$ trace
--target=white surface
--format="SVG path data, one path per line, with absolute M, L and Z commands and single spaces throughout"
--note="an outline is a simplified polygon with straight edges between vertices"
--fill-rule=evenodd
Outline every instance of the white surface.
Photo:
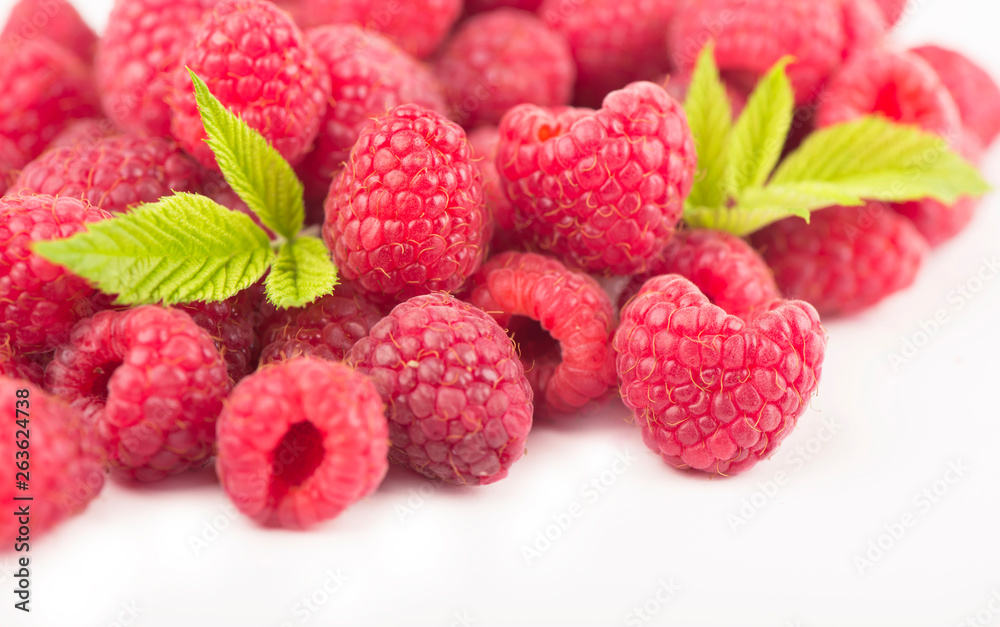
M 934 253 L 913 288 L 859 317 L 829 323 L 830 340 L 820 395 L 775 457 L 745 475 L 725 480 L 703 479 L 674 471 L 645 449 L 621 404 L 567 427 L 537 426 L 529 440 L 529 453 L 501 483 L 481 489 L 438 488 L 395 468 L 377 494 L 316 531 L 295 533 L 260 529 L 234 513 L 209 472 L 138 489 L 112 482 L 85 514 L 63 525 L 33 547 L 33 611 L 28 619 L 12 611 L 11 554 L 0 555 L 0 624 L 54 627 L 124 625 L 139 627 L 210 626 L 384 625 L 506 627 L 512 625 L 668 625 L 687 626 L 1000 625 L 1000 479 L 998 385 L 1000 340 L 1000 196 L 993 195 L 967 233 Z M 899 35 L 906 43 L 939 42 L 964 50 L 1000 76 L 1000 52 L 995 45 L 1000 14 L 995 0 L 918 0 Z M 535 560 L 523 553 L 558 519 L 571 521 Z M 94 26 L 103 24 L 108 1 L 78 0 Z M 922 345 L 906 363 L 894 370 L 889 355 L 901 352 L 906 337 Z M 888 549 L 861 573 L 855 559 L 881 540 Z M 925 342 L 920 326 L 943 308 L 949 319 Z M 1000 150 L 986 163 L 989 180 L 1000 183 Z M 885 532 L 904 519 L 912 522 L 895 541 Z M 644 619 L 635 612 L 645 604 L 653 612 Z M 960 284 L 978 291 L 961 297 Z

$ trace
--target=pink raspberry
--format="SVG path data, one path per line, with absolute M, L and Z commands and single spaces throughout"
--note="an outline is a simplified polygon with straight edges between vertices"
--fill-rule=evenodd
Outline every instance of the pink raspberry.
M 730 476 L 750 469 L 760 460 L 769 457 L 791 432 L 817 389 L 825 353 L 826 333 L 814 308 L 801 301 L 778 301 L 749 324 L 712 303 L 694 284 L 677 275 L 662 275 L 647 282 L 637 297 L 622 310 L 622 321 L 613 341 L 618 354 L 617 365 L 623 402 L 634 411 L 646 445 L 674 467 Z
M 93 315 L 98 307 L 94 300 L 95 290 L 87 281 L 43 259 L 30 250 L 33 242 L 65 238 L 85 230 L 85 224 L 111 217 L 107 213 L 78 199 L 30 195 L 9 195 L 0 200 L 0 335 L 9 335 L 16 350 L 26 353 L 48 350 L 65 341 L 72 326 L 80 319 Z
M 743 239 L 725 232 L 705 229 L 680 230 L 668 245 L 661 258 L 653 262 L 646 273 L 633 276 L 620 296 L 619 306 L 624 307 L 649 279 L 662 274 L 677 274 L 689 280 L 714 304 L 749 323 L 769 307 L 772 302 L 782 297 L 771 272 L 763 258 Z
M 901 18 L 908 4 L 908 0 L 876 0 L 876 1 L 883 13 L 887 22 L 891 26 L 897 24 Z
M 473 14 L 496 10 L 505 7 L 534 12 L 541 6 L 543 0 L 465 0 L 465 9 L 467 13 Z
M 27 161 L 24 156 L 14 143 L 9 139 L 0 135 L 0 196 L 5 194 L 21 169 Z
M 621 88 L 632 82 L 653 79 L 667 71 L 670 66 L 663 36 L 673 16 L 678 0 L 544 0 L 537 12 L 550 28 L 565 37 L 575 60 L 577 70 L 576 101 L 582 106 L 597 107 L 610 91 Z
M 483 197 L 482 179 L 463 130 L 439 114 L 418 105 L 403 105 L 372 121 L 361 134 L 346 166 L 334 183 L 326 203 L 326 220 L 322 233 L 343 276 L 368 293 L 401 300 L 432 291 L 455 291 L 479 268 L 487 248 L 490 225 Z
M 879 49 L 873 49 L 853 57 L 831 78 L 817 113 L 816 125 L 821 128 L 853 120 L 867 115 L 878 114 L 899 123 L 916 125 L 949 139 L 957 139 L 960 134 L 960 117 L 954 101 L 941 81 L 930 66 L 916 55 Z
M 201 184 L 200 167 L 171 140 L 140 135 L 121 135 L 89 143 L 78 143 L 72 146 L 51 149 L 26 166 L 12 188 L 42 194 L 80 198 L 111 213 L 120 213 L 144 203 L 154 202 L 177 191 L 194 192 Z
M 0 439 L 0 458 L 6 463 L 0 464 L 0 501 L 8 512 L 0 518 L 0 533 L 11 542 L 18 535 L 30 536 L 31 540 L 63 520 L 80 512 L 100 493 L 105 479 L 99 465 L 86 449 L 84 442 L 89 437 L 79 412 L 27 381 L 3 376 L 0 380 L 0 397 L 10 409 L 6 409 L 9 435 Z M 28 491 L 16 490 L 16 462 L 29 461 Z M 22 525 L 14 515 L 20 505 L 29 505 L 30 532 L 17 533 Z M 16 445 L 26 437 L 20 432 L 19 420 L 26 420 L 24 431 L 29 435 L 30 448 L 25 451 Z M 14 501 L 14 496 L 30 496 L 32 501 Z M 22 409 L 26 414 L 16 415 L 15 409 Z
M 436 62 L 436 72 L 444 87 L 452 113 L 451 117 L 469 128 L 484 124 L 497 124 L 507 110 L 518 104 L 529 103 L 545 107 L 566 105 L 570 102 L 576 71 L 571 53 L 564 37 L 552 31 L 536 15 L 512 9 L 501 9 L 471 18 L 461 25 L 444 47 Z
M 442 293 L 415 297 L 397 306 L 351 349 L 347 360 L 361 372 L 371 376 L 388 409 L 391 461 L 409 466 L 428 477 L 459 485 L 486 485 L 507 477 L 509 467 L 522 456 L 532 421 L 532 393 L 511 340 L 489 315 L 469 304 Z
M 842 6 L 845 42 L 844 58 L 875 48 L 882 46 L 885 41 L 889 27 L 881 10 L 875 0 L 840 0 Z
M 45 359 L 39 359 L 39 355 L 26 355 L 16 352 L 11 346 L 9 337 L 5 336 L 0 339 L 0 376 L 15 379 L 22 379 L 28 381 L 37 386 L 41 386 L 44 378 L 44 367 L 41 362 Z
M 494 232 L 491 243 L 491 252 L 501 252 L 519 247 L 520 238 L 514 229 L 514 208 L 504 191 L 496 164 L 496 158 L 500 137 L 499 128 L 491 126 L 482 126 L 468 133 L 468 139 L 483 179 L 483 186 L 487 209 L 493 218 Z
M 16 49 L 26 42 L 40 37 L 46 40 L 48 46 L 55 45 L 60 46 L 75 54 L 82 61 L 88 64 L 92 61 L 98 38 L 92 29 L 86 24 L 72 5 L 64 0 L 19 0 L 11 9 L 6 23 L 0 36 L 0 46 Z
M 205 464 L 214 454 L 216 420 L 230 388 L 225 363 L 209 334 L 195 324 L 189 315 L 179 310 L 149 306 L 123 311 L 105 311 L 81 322 L 73 329 L 69 342 L 59 348 L 45 375 L 46 387 L 82 411 L 86 419 L 93 423 L 108 461 L 118 474 L 142 481 L 155 481 Z
M 222 486 L 241 512 L 262 524 L 288 528 L 303 528 L 338 516 L 344 509 L 377 489 L 387 471 L 388 431 L 381 398 L 371 381 L 344 365 L 302 357 L 265 368 L 247 378 L 234 389 L 219 420 L 217 470 Z
M 958 52 L 937 46 L 924 46 L 910 50 L 931 66 L 955 101 L 965 128 L 976 136 L 983 146 L 989 146 L 1000 133 L 1000 87 L 987 72 L 973 61 Z
M 292 165 L 297 164 L 311 148 L 330 97 L 331 87 L 326 69 L 289 15 L 266 0 L 221 0 L 202 22 L 191 45 L 182 55 L 174 76 L 171 129 L 180 144 L 206 167 L 217 170 L 215 158 L 205 141 L 205 132 L 197 108 L 189 68 L 201 77 L 216 98 L 253 128 L 261 132 Z
M 556 260 L 530 253 L 507 252 L 490 259 L 473 279 L 469 301 L 489 313 L 513 334 L 526 373 L 534 391 L 536 411 L 541 415 L 555 417 L 568 416 L 591 404 L 596 404 L 604 400 L 615 383 L 614 352 L 611 343 L 615 328 L 615 312 L 609 297 L 597 283 L 586 274 L 569 270 Z
M 263 315 L 260 310 L 261 301 L 265 298 L 263 286 L 255 285 L 221 302 L 205 303 L 191 303 L 177 307 L 189 314 L 197 325 L 206 330 L 213 339 L 225 362 L 230 379 L 235 383 L 256 370 L 261 351 L 261 343 L 258 331 L 263 322 Z
M 874 305 L 886 297 L 911 285 L 927 252 L 927 242 L 909 221 L 881 203 L 871 203 L 861 207 L 833 207 L 813 212 L 810 224 L 799 218 L 787 218 L 752 234 L 751 242 L 758 249 L 773 271 L 778 285 L 785 296 L 810 302 L 823 316 L 853 313 Z
M 136 133 L 146 132 L 156 136 L 169 136 L 173 80 L 183 52 L 191 48 L 199 23 L 216 0 L 117 0 L 110 14 L 105 32 L 100 41 L 95 61 L 95 71 L 105 113 L 121 128 Z
M 81 143 L 88 146 L 92 146 L 104 139 L 110 138 L 121 134 L 119 130 L 109 118 L 81 118 L 69 123 L 49 144 L 47 149 L 73 147 Z
M 497 164 L 507 195 L 515 207 L 515 227 L 530 244 L 564 260 L 569 265 L 589 271 L 626 275 L 644 270 L 649 262 L 661 253 L 681 217 L 684 201 L 691 189 L 697 159 L 694 144 L 683 108 L 658 85 L 640 82 L 608 95 L 601 110 L 559 108 L 550 110 L 523 104 L 510 110 L 501 123 Z
M 446 108 L 440 86 L 428 68 L 385 38 L 375 33 L 370 33 L 353 24 L 337 24 L 307 30 L 307 39 L 327 68 L 333 88 L 330 104 L 323 119 L 315 146 L 298 169 L 305 185 L 307 197 L 322 203 L 329 191 L 332 179 L 348 159 L 351 149 L 370 120 L 399 105 L 414 103 L 444 114 Z
M 437 50 L 459 17 L 463 0 L 302 0 L 300 13 L 304 22 L 304 28 L 337 23 L 356 23 L 369 33 L 380 33 L 387 37 L 408 53 L 418 58 L 429 58 Z

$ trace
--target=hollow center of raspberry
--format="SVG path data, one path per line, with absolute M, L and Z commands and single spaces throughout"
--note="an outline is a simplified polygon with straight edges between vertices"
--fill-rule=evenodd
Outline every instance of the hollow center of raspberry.
M 545 330 L 538 321 L 522 316 L 513 316 L 508 323 L 507 327 L 517 345 L 521 359 L 526 369 L 533 368 L 539 362 L 561 361 L 561 347 L 558 341 Z
M 300 486 L 312 475 L 323 460 L 325 455 L 322 434 L 310 421 L 303 421 L 292 425 L 285 434 L 273 451 L 273 469 L 271 478 L 270 493 L 274 503 L 280 501 L 290 489 Z
M 91 394 L 97 398 L 106 399 L 109 392 L 108 387 L 110 379 L 115 370 L 121 365 L 121 361 L 117 363 L 109 363 L 103 364 L 94 369 L 94 378 L 91 387 Z
M 903 118 L 903 112 L 897 86 L 893 84 L 889 84 L 882 87 L 878 95 L 875 105 L 875 113 L 880 113 L 893 120 L 901 121 Z

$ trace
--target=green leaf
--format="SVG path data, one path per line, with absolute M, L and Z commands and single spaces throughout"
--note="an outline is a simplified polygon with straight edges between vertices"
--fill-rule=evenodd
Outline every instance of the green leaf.
M 331 294 L 338 283 L 338 272 L 323 241 L 313 237 L 303 237 L 296 240 L 284 243 L 280 249 L 276 260 L 265 282 L 266 293 L 269 300 L 278 308 L 302 307 L 327 294 Z
M 693 187 L 688 199 L 689 205 L 714 207 L 724 205 L 726 198 L 726 190 L 724 186 L 725 173 L 729 162 L 728 146 L 732 125 L 732 107 L 714 59 L 714 44 L 710 42 L 702 50 L 696 64 L 684 106 L 696 146 L 698 157 L 698 166 Z
M 761 79 L 748 101 L 733 130 L 730 145 L 727 185 L 731 194 L 735 195 L 747 188 L 762 185 L 768 178 L 780 158 L 794 114 L 794 92 L 785 70 L 793 58 L 785 56 Z
M 796 183 L 825 183 L 836 185 L 842 193 L 866 199 L 893 202 L 932 198 L 950 206 L 960 197 L 981 195 L 990 189 L 976 168 L 952 150 L 944 139 L 913 126 L 899 125 L 877 115 L 823 129 L 814 133 L 779 166 L 771 181 L 775 186 Z
M 157 202 L 144 205 L 127 214 L 88 225 L 88 230 L 66 239 L 36 243 L 34 250 L 53 263 L 65 266 L 75 273 L 93 282 L 105 293 L 117 295 L 119 304 L 174 303 L 223 300 L 252 285 L 264 274 L 274 257 L 267 234 L 246 215 L 226 208 L 203 196 L 185 193 L 176 193 Z
M 197 104 L 208 137 L 206 141 L 214 153 L 218 164 L 226 180 L 237 194 L 261 220 L 269 228 L 288 239 L 294 238 L 302 228 L 304 220 L 303 187 L 291 166 L 263 136 L 225 108 L 211 93 L 202 79 L 188 68 L 194 86 Z

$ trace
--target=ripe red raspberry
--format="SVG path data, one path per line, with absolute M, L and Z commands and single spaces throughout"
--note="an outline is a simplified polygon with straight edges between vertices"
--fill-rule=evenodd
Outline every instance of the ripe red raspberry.
M 9 195 L 0 200 L 0 335 L 9 335 L 16 350 L 26 353 L 48 350 L 65 341 L 72 326 L 80 319 L 93 315 L 97 308 L 93 299 L 96 291 L 85 280 L 45 260 L 31 251 L 32 242 L 64 238 L 85 230 L 85 224 L 108 218 L 109 214 L 77 199 L 30 195 Z
M 725 232 L 705 229 L 680 230 L 668 245 L 661 258 L 653 262 L 648 272 L 632 277 L 619 298 L 619 306 L 624 307 L 649 279 L 662 274 L 677 274 L 689 280 L 714 304 L 749 323 L 775 300 L 780 299 L 781 295 L 773 276 L 764 259 L 743 239 Z
M 301 15 L 305 21 L 304 28 L 337 23 L 356 23 L 368 33 L 380 33 L 387 37 L 408 53 L 418 58 L 428 58 L 437 50 L 457 20 L 462 10 L 462 0 L 301 0 Z
M 355 24 L 335 24 L 306 31 L 307 39 L 328 70 L 333 89 L 330 104 L 323 119 L 315 146 L 298 169 L 306 188 L 307 197 L 322 202 L 328 194 L 332 178 L 343 166 L 362 131 L 371 119 L 399 105 L 415 103 L 440 113 L 447 111 L 438 81 L 428 68 L 381 35 L 366 32 Z
M 544 0 L 538 10 L 538 14 L 551 29 L 565 37 L 575 60 L 577 71 L 576 102 L 583 106 L 598 107 L 610 91 L 621 88 L 632 82 L 655 79 L 670 68 L 663 34 L 672 18 L 677 0 Z
M 532 422 L 532 392 L 511 340 L 489 315 L 469 304 L 441 292 L 410 299 L 397 307 L 352 348 L 347 360 L 361 372 L 371 376 L 388 409 L 391 461 L 407 465 L 428 477 L 459 485 L 486 485 L 507 477 L 509 467 L 521 457 Z
M 173 80 L 183 52 L 191 47 L 198 24 L 216 0 L 116 0 L 95 57 L 95 73 L 105 113 L 122 129 L 137 133 L 145 132 L 157 136 L 170 136 L 170 105 Z
M 691 72 L 702 48 L 711 40 L 715 41 L 715 57 L 724 80 L 748 94 L 759 78 L 767 72 L 784 56 L 793 55 L 796 61 L 787 70 L 795 91 L 797 104 L 805 104 L 814 100 L 826 79 L 841 62 L 846 47 L 840 0 L 705 0 L 700 2 L 687 2 L 678 7 L 670 28 L 668 39 L 672 63 L 683 72 Z
M 888 25 L 892 26 L 898 23 L 904 12 L 909 0 L 876 0 L 886 19 Z
M 37 355 L 25 355 L 17 352 L 10 346 L 10 337 L 4 336 L 0 338 L 0 376 L 15 379 L 23 379 L 41 387 L 44 376 L 44 367 L 41 362 L 45 359 L 39 359 Z
M 82 118 L 70 122 L 49 144 L 47 149 L 67 147 L 73 147 L 80 143 L 87 145 L 92 145 L 102 140 L 119 135 L 120 131 L 109 118 Z
M 251 373 L 256 369 L 261 352 L 261 343 L 258 331 L 263 321 L 263 315 L 260 310 L 260 304 L 264 297 L 263 286 L 255 285 L 221 302 L 206 303 L 202 302 L 181 305 L 177 308 L 189 314 L 197 325 L 206 330 L 213 339 L 225 362 L 230 379 L 235 383 Z
M 465 9 L 467 13 L 472 14 L 480 13 L 506 7 L 524 10 L 534 12 L 541 6 L 543 0 L 465 0 Z
M 0 136 L 0 196 L 5 194 L 21 169 L 27 161 L 21 152 L 13 142 L 5 137 Z
M 623 402 L 634 411 L 646 445 L 674 467 L 728 476 L 751 469 L 759 460 L 769 457 L 795 426 L 817 388 L 825 352 L 826 333 L 814 308 L 801 301 L 778 301 L 749 324 L 713 304 L 691 282 L 677 275 L 663 275 L 647 282 L 637 297 L 626 306 L 614 341 Z
M 96 115 L 99 107 L 98 99 L 89 70 L 79 59 L 61 47 L 38 41 L 28 41 L 16 48 L 0 47 L 0 109 L 0 135 L 11 141 L 27 162 L 38 156 L 52 139 L 73 119 Z
M 9 539 L 30 535 L 33 541 L 36 535 L 48 530 L 61 521 L 82 511 L 100 492 L 104 482 L 104 476 L 98 463 L 87 451 L 83 443 L 88 436 L 79 413 L 60 400 L 51 396 L 31 382 L 0 376 L 0 395 L 6 406 L 8 436 L 0 439 L 0 485 L 0 500 L 7 512 L 0 519 L 0 534 Z M 17 490 L 16 463 L 24 460 L 30 463 L 28 490 Z M 21 524 L 13 514 L 20 505 L 29 505 L 30 533 L 18 533 Z M 29 436 L 30 448 L 24 451 L 16 445 L 27 436 L 21 434 L 19 420 L 27 420 L 25 431 Z M 14 496 L 30 496 L 32 501 L 14 501 Z M 15 409 L 22 409 L 26 415 L 15 415 Z
M 813 212 L 810 224 L 799 218 L 788 218 L 764 228 L 751 236 L 751 241 L 771 267 L 778 285 L 785 296 L 810 302 L 823 315 L 849 314 L 870 307 L 891 294 L 907 287 L 912 283 L 927 252 L 927 243 L 910 222 L 881 203 L 870 203 L 861 207 L 833 207 Z
M 471 18 L 463 23 L 444 47 L 436 62 L 436 73 L 444 87 L 453 119 L 470 128 L 483 124 L 497 124 L 507 110 L 516 105 L 526 103 L 547 107 L 566 105 L 570 102 L 576 71 L 571 53 L 564 37 L 549 29 L 536 15 L 513 9 L 501 9 Z
M 615 328 L 615 312 L 609 297 L 597 283 L 586 274 L 569 270 L 556 260 L 532 253 L 507 252 L 490 259 L 474 278 L 469 301 L 490 314 L 511 332 L 520 350 L 520 357 L 535 393 L 535 406 L 539 415 L 558 417 L 572 414 L 595 401 L 604 401 L 615 382 L 614 353 L 611 343 Z
M 356 342 L 367 336 L 370 329 L 383 318 L 380 308 L 348 284 L 340 284 L 332 295 L 328 295 L 305 307 L 278 311 L 268 322 L 261 334 L 264 349 L 261 355 L 261 366 L 295 357 L 308 356 L 333 361 L 342 361 Z
M 482 126 L 468 133 L 468 139 L 483 179 L 483 185 L 486 207 L 493 220 L 494 231 L 490 249 L 493 253 L 520 248 L 520 238 L 514 228 L 514 208 L 503 189 L 503 185 L 496 164 L 496 158 L 500 137 L 499 128 L 491 126 Z
M 911 52 L 919 56 L 933 68 L 955 101 L 965 128 L 973 133 L 985 147 L 991 144 L 1000 133 L 1000 87 L 984 69 L 960 53 L 936 46 L 928 46 L 914 48 Z
M 515 224 L 519 232 L 533 245 L 583 270 L 626 275 L 642 271 L 651 260 L 661 253 L 681 217 L 684 201 L 691 189 L 697 159 L 693 140 L 682 107 L 654 83 L 636 83 L 608 95 L 601 110 L 560 108 L 551 110 L 523 104 L 508 111 L 500 126 L 500 141 L 497 164 L 507 195 L 515 207 Z
M 930 66 L 916 55 L 877 48 L 854 56 L 831 78 L 817 113 L 816 124 L 820 128 L 856 119 L 870 114 L 880 114 L 896 122 L 916 125 L 949 139 L 957 139 L 960 135 L 960 117 L 954 101 L 941 81 Z
M 881 10 L 875 0 L 840 0 L 842 7 L 845 42 L 844 59 L 882 45 L 885 41 L 889 27 Z
M 329 77 L 324 66 L 286 12 L 263 0 L 221 0 L 202 22 L 191 45 L 182 55 L 174 76 L 172 132 L 182 146 L 208 168 L 218 169 L 213 153 L 205 142 L 205 132 L 197 109 L 193 85 L 187 67 L 199 75 L 216 98 L 251 127 L 261 132 L 292 165 L 297 164 L 310 149 L 319 129 L 331 91 Z
M 100 443 L 111 465 L 118 474 L 142 481 L 155 481 L 205 464 L 214 453 L 216 420 L 231 386 L 224 361 L 208 333 L 196 325 L 189 315 L 179 310 L 152 306 L 144 306 L 126 311 L 103 311 L 75 326 L 68 342 L 59 348 L 45 375 L 46 387 L 82 411 L 86 419 L 93 423 Z
M 234 389 L 219 420 L 217 470 L 222 486 L 241 512 L 262 524 L 290 528 L 304 528 L 335 517 L 350 505 L 377 489 L 387 471 L 388 431 L 381 398 L 371 381 L 344 365 L 302 357 L 264 368 L 243 381 Z
M 143 203 L 153 202 L 176 191 L 194 192 L 201 185 L 201 168 L 171 140 L 140 135 L 120 135 L 114 137 L 49 150 L 25 167 L 13 185 L 14 189 L 49 195 L 79 198 L 112 213 L 121 213 Z
M 3 30 L 0 34 L 0 46 L 16 49 L 27 41 L 43 38 L 47 41 L 47 45 L 58 45 L 77 55 L 82 61 L 88 64 L 92 61 L 98 38 L 91 28 L 86 24 L 72 5 L 64 0 L 19 0 L 11 9 Z
M 473 162 L 472 152 L 462 128 L 438 114 L 418 105 L 403 105 L 372 121 L 361 134 L 345 168 L 334 182 L 326 204 L 326 221 L 322 232 L 343 277 L 373 295 L 381 294 L 401 300 L 432 291 L 455 291 L 479 268 L 487 248 L 490 223 L 485 208 L 481 174 Z

